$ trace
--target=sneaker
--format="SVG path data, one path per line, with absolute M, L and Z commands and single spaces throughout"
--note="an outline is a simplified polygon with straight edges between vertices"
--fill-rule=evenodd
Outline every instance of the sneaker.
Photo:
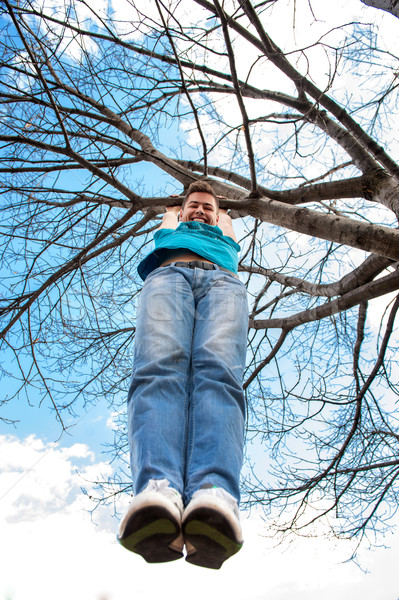
M 178 491 L 169 486 L 168 480 L 150 480 L 145 489 L 134 498 L 126 515 L 119 526 L 118 540 L 123 547 L 135 553 L 140 554 L 148 563 L 158 563 L 172 561 L 182 557 L 184 542 L 181 530 L 181 518 L 183 510 L 182 498 Z
M 192 564 L 213 569 L 219 569 L 224 561 L 240 550 L 243 544 L 242 532 L 239 520 L 238 505 L 234 497 L 223 489 L 215 486 L 204 486 L 194 494 L 183 514 L 182 524 L 183 534 L 187 552 L 186 561 Z

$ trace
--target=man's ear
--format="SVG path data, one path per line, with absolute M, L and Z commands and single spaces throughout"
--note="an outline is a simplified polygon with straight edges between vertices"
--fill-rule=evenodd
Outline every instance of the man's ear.
M 216 216 L 216 225 L 219 221 L 219 212 Z
M 182 219 L 183 211 L 182 208 L 178 214 L 178 221 L 181 221 Z

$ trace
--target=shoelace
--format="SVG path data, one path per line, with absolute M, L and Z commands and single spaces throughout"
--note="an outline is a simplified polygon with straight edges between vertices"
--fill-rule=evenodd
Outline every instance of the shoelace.
M 212 486 L 202 488 L 193 494 L 193 499 L 199 496 L 204 495 L 212 495 L 217 497 L 221 499 L 226 502 L 229 507 L 233 512 L 238 519 L 239 517 L 239 513 L 238 506 L 237 502 L 233 496 L 221 487 L 213 486 Z
M 161 480 L 150 480 L 146 487 L 144 491 L 147 492 L 156 492 L 160 493 L 167 498 L 177 505 L 180 511 L 182 511 L 182 501 L 181 496 L 178 491 L 171 487 L 169 482 L 166 478 Z

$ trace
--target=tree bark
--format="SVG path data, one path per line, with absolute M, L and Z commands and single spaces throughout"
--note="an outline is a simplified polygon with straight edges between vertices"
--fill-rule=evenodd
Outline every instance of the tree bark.
M 292 230 L 301 233 L 327 240 L 347 245 L 395 260 L 399 260 L 399 231 L 383 226 L 365 223 L 354 219 L 321 213 L 309 209 L 292 206 L 273 200 L 263 198 L 259 200 L 240 203 L 246 209 L 246 213 L 254 217 Z
M 361 0 L 366 5 L 386 11 L 399 18 L 399 0 Z

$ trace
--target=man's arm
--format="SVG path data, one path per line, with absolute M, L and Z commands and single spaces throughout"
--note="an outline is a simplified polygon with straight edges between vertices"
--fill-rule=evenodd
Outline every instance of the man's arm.
M 176 206 L 170 206 L 166 207 L 166 211 L 163 216 L 162 223 L 158 229 L 176 229 L 178 226 L 178 216 L 182 207 Z
M 233 227 L 231 217 L 227 214 L 227 210 L 223 209 L 219 209 L 219 220 L 217 224 L 222 231 L 223 235 L 231 237 L 234 241 L 238 242 L 237 241 Z

